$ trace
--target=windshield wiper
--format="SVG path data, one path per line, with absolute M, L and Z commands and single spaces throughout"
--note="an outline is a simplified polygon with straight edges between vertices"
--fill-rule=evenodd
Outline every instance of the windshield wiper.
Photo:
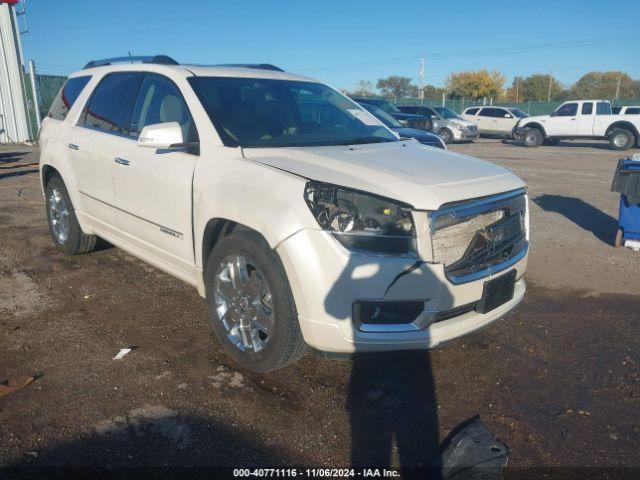
M 392 140 L 379 137 L 370 136 L 366 137 L 360 137 L 342 142 L 337 143 L 334 145 L 355 145 L 359 144 L 380 143 L 391 142 L 395 140 Z

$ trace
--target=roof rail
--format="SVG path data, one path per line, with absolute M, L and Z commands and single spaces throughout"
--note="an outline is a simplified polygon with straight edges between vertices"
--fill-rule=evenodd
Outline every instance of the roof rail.
M 274 65 L 265 63 L 261 63 L 259 64 L 223 64 L 213 65 L 211 66 L 226 67 L 234 67 L 247 68 L 265 70 L 277 71 L 284 72 L 284 70 Z
M 94 68 L 94 67 L 110 65 L 114 63 L 144 63 L 170 65 L 179 65 L 179 63 L 169 56 L 163 55 L 157 55 L 153 56 L 137 56 L 117 57 L 98 60 L 93 60 L 87 63 L 84 67 L 84 69 Z

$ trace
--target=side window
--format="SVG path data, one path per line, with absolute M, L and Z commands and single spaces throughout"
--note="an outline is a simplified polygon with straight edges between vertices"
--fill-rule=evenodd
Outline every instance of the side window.
M 493 115 L 493 109 L 491 108 L 484 108 L 480 111 L 479 116 L 486 117 L 492 117 Z
M 427 117 L 432 118 L 439 118 L 438 113 L 437 115 L 436 111 L 431 108 L 425 108 L 422 110 L 422 114 Z
M 129 123 L 133 102 L 142 78 L 142 74 L 134 72 L 110 73 L 100 81 L 83 112 L 79 125 L 100 130 L 111 133 L 118 133 L 125 134 Z
M 639 115 L 640 113 L 640 107 L 631 107 L 626 109 L 625 114 L 630 115 Z
M 138 95 L 134 105 L 128 132 L 131 136 L 137 138 L 144 127 L 150 125 L 169 122 L 178 122 L 182 129 L 185 142 L 196 142 L 198 138 L 194 123 L 184 99 L 176 85 L 165 77 L 153 74 L 145 76 L 140 87 Z
M 555 113 L 555 116 L 574 116 L 577 114 L 578 104 L 576 103 L 567 103 L 558 108 Z
M 479 108 L 469 108 L 471 109 L 467 109 L 466 112 L 467 115 L 476 115 L 477 111 L 478 113 Z
M 591 115 L 593 111 L 593 104 L 592 102 L 582 103 L 581 115 Z
M 511 113 L 504 109 L 500 108 L 496 108 L 495 110 L 496 112 L 496 116 L 500 118 L 508 118 L 513 116 Z
M 416 114 L 420 113 L 422 112 L 418 112 L 418 108 L 417 107 L 407 106 L 402 109 L 405 113 Z
M 619 114 L 621 112 L 622 108 L 621 106 L 616 106 L 612 107 L 612 113 L 615 114 Z
M 48 117 L 58 120 L 64 120 L 73 105 L 80 94 L 91 78 L 91 76 L 82 76 L 68 79 L 65 83 L 52 104 L 49 112 Z
M 610 103 L 606 102 L 598 102 L 596 106 L 596 115 L 611 115 L 612 113 L 611 107 Z

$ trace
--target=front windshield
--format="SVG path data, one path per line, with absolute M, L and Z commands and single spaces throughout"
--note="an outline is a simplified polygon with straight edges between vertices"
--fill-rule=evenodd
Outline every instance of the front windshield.
M 395 105 L 387 100 L 383 100 L 379 102 L 377 106 L 382 110 L 390 114 L 397 113 L 402 113 Z
M 515 117 L 520 118 L 525 118 L 529 116 L 527 113 L 522 110 L 518 108 L 510 108 L 509 110 Z
M 403 125 L 397 120 L 386 112 L 379 108 L 373 105 L 364 103 L 360 105 L 372 114 L 389 128 L 403 128 Z
M 446 107 L 433 107 L 438 113 L 440 116 L 446 119 L 460 119 L 459 115 L 457 113 L 450 109 Z
M 353 102 L 329 87 L 318 83 L 270 79 L 223 77 L 190 77 L 190 82 L 225 145 L 233 147 L 289 147 L 342 145 L 398 141 L 397 137 L 380 123 L 377 119 Z

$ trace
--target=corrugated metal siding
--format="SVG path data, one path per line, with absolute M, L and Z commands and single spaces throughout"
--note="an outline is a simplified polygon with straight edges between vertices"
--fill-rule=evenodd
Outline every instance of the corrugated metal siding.
M 27 107 L 25 95 L 25 88 L 22 64 L 22 53 L 14 6 L 0 3 L 0 143 L 29 141 L 30 137 L 27 116 Z

